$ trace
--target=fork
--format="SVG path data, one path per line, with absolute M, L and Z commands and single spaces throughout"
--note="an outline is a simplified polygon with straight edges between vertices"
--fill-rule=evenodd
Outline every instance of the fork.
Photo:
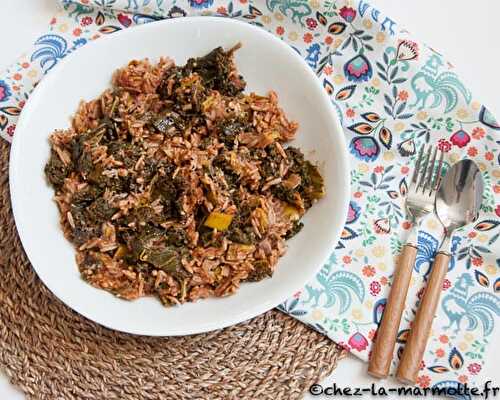
M 405 201 L 406 213 L 412 223 L 412 230 L 398 260 L 398 267 L 394 273 L 391 289 L 383 314 L 382 320 L 378 329 L 376 339 L 368 367 L 368 374 L 378 378 L 384 378 L 388 376 L 400 323 L 405 303 L 418 248 L 417 240 L 418 230 L 423 218 L 434 211 L 434 198 L 441 181 L 441 174 L 444 155 L 442 151 L 438 163 L 437 158 L 438 149 L 429 145 L 427 152 L 424 145 L 420 150 Z

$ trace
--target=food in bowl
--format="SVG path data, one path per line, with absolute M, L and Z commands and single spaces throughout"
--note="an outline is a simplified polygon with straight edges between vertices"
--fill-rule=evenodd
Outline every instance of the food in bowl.
M 51 154 L 45 168 L 46 179 L 54 189 L 64 234 L 76 248 L 76 261 L 83 280 L 129 301 L 144 296 L 157 296 L 164 305 L 174 305 L 211 296 L 224 296 L 234 293 L 243 281 L 258 281 L 271 276 L 286 248 L 285 241 L 295 235 L 302 227 L 301 217 L 325 194 L 323 179 L 316 166 L 306 159 L 298 148 L 282 146 L 296 136 L 298 124 L 289 120 L 279 106 L 277 94 L 271 91 L 266 95 L 244 94 L 245 82 L 237 71 L 233 55 L 239 46 L 226 51 L 219 47 L 202 57 L 189 59 L 184 66 L 176 66 L 172 60 L 164 57 L 154 64 L 147 60 L 133 61 L 114 73 L 111 87 L 95 100 L 81 103 L 69 129 L 56 131 L 50 136 Z

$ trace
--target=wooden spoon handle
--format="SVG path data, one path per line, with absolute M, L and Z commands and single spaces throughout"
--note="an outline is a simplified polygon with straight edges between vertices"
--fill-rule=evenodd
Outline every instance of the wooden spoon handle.
M 377 336 L 369 363 L 368 372 L 371 375 L 378 378 L 384 378 L 388 376 L 400 323 L 406 300 L 409 285 L 417 253 L 417 247 L 410 244 L 406 244 L 403 249 L 398 262 L 398 267 L 394 273 L 393 281 L 390 292 L 384 311 L 382 320 L 377 332 Z
M 407 383 L 415 383 L 421 363 L 436 312 L 437 306 L 439 302 L 444 280 L 448 269 L 448 264 L 451 257 L 448 253 L 443 252 L 439 252 L 436 257 L 422 300 L 416 315 L 406 344 L 399 364 L 396 376 L 402 382 Z

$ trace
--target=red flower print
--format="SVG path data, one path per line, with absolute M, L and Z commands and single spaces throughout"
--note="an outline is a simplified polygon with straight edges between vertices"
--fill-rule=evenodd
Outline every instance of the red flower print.
M 361 198 L 362 196 L 362 192 L 357 191 L 357 192 L 354 193 L 354 197 L 357 198 Z
M 486 133 L 484 129 L 480 127 L 476 127 L 472 132 L 472 136 L 473 138 L 478 140 L 482 139 L 485 135 Z
M 470 237 L 471 239 L 476 237 L 477 236 L 477 232 L 473 231 L 471 231 L 468 235 L 469 239 Z
M 295 298 L 299 298 L 301 294 L 301 291 L 296 292 L 293 296 Z
M 374 172 L 377 173 L 383 173 L 384 169 L 384 167 L 382 166 L 378 166 L 374 168 Z
M 54 25 L 57 21 L 58 20 L 54 17 L 53 17 L 50 22 L 50 25 Z
M 477 363 L 472 363 L 467 367 L 469 372 L 473 375 L 474 375 L 478 374 L 481 370 L 481 365 Z
M 487 161 L 492 161 L 494 157 L 494 154 L 491 152 L 489 151 L 485 153 L 485 156 L 484 156 Z
M 331 75 L 333 71 L 333 68 L 329 65 L 328 65 L 324 67 L 323 72 L 327 75 Z
M 439 358 L 444 357 L 445 353 L 444 349 L 440 348 L 438 348 L 435 352 L 436 357 L 438 357 Z
M 388 283 L 389 282 L 387 277 L 384 276 L 380 278 L 380 281 L 381 285 L 386 286 Z
M 117 18 L 121 24 L 125 27 L 129 27 L 132 23 L 132 20 L 126 15 L 119 13 L 121 14 L 118 14 Z
M 420 365 L 420 370 L 426 369 L 425 368 L 426 364 L 425 363 L 422 359 Z
M 342 258 L 344 264 L 350 264 L 352 260 L 353 259 L 349 256 L 344 256 L 343 259 Z
M 370 265 L 367 265 L 363 267 L 362 271 L 363 275 L 368 276 L 366 277 L 371 277 L 375 275 L 375 271 L 376 272 L 374 267 Z
M 367 339 L 359 332 L 357 332 L 351 336 L 348 341 L 348 344 L 354 349 L 361 352 L 362 351 L 366 349 L 369 343 Z
M 23 62 L 21 65 L 21 67 L 25 69 L 29 67 L 31 65 L 27 62 Z
M 416 384 L 422 388 L 426 388 L 429 387 L 431 381 L 428 375 L 422 375 L 418 377 L 417 376 Z
M 465 130 L 461 129 L 457 131 L 450 137 L 450 139 L 451 143 L 461 148 L 465 147 L 470 141 L 471 140 L 469 135 Z
M 482 258 L 478 257 L 473 257 L 472 260 L 472 264 L 475 266 L 480 266 L 484 263 L 483 262 Z
M 17 73 L 13 75 L 13 79 L 16 80 L 20 80 L 22 79 L 22 75 L 19 73 Z
M 450 288 L 451 287 L 451 283 L 449 279 L 445 279 L 443 282 L 443 287 L 442 285 L 443 290 L 446 290 Z
M 227 9 L 223 6 L 219 7 L 218 7 L 216 11 L 219 14 L 226 15 L 227 13 Z
M 403 90 L 399 92 L 398 96 L 399 100 L 403 101 L 407 101 L 409 97 L 409 93 L 407 91 Z
M 448 141 L 444 139 L 440 139 L 438 142 L 438 146 L 439 150 L 445 153 L 450 151 L 451 149 L 451 143 Z
M 326 36 L 325 40 L 325 44 L 330 45 L 333 43 L 333 38 L 329 35 L 327 36 Z
M 241 4 L 246 4 L 248 1 L 249 0 L 239 0 Z
M 381 290 L 381 286 L 379 282 L 377 281 L 372 281 L 370 284 L 370 292 L 372 296 L 375 296 L 379 294 Z
M 496 193 L 500 193 L 500 185 L 494 185 L 493 188 L 494 192 Z
M 308 32 L 304 34 L 303 39 L 305 43 L 309 43 L 312 42 L 313 38 L 313 35 L 310 33 Z
M 463 384 L 464 384 L 468 381 L 468 377 L 465 375 L 461 375 L 458 377 L 458 381 Z
M 279 35 L 283 35 L 285 33 L 285 29 L 281 26 L 278 26 L 276 29 L 276 33 Z
M 81 23 L 82 26 L 86 26 L 92 24 L 93 20 L 91 17 L 87 16 L 82 18 Z
M 376 335 L 377 331 L 375 329 L 371 329 L 368 334 L 368 338 L 373 341 L 376 339 Z
M 448 343 L 449 341 L 449 340 L 448 336 L 443 334 L 439 336 L 439 341 L 444 344 Z
M 22 109 L 25 105 L 25 100 L 21 100 L 18 104 L 18 107 Z
M 80 28 L 75 28 L 73 31 L 73 35 L 77 37 L 81 35 L 82 31 Z
M 346 21 L 350 23 L 351 22 L 355 19 L 356 15 L 356 10 L 352 8 L 345 6 L 340 9 L 340 16 Z
M 467 154 L 471 157 L 473 157 L 477 155 L 478 153 L 477 148 L 473 146 L 469 147 L 471 148 L 468 148 Z
M 401 173 L 403 174 L 407 174 L 409 171 L 409 167 L 405 166 L 401 167 Z
M 9 136 L 13 136 L 14 132 L 16 128 L 16 125 L 12 125 L 8 127 L 7 127 L 6 131 Z
M 408 221 L 404 221 L 402 225 L 403 229 L 407 230 L 411 228 L 411 223 Z
M 496 215 L 499 217 L 500 217 L 500 205 L 497 205 L 497 206 L 495 210 Z
M 306 24 L 310 30 L 314 30 L 317 26 L 318 25 L 316 20 L 315 19 L 310 17 L 306 19 Z
M 356 115 L 354 110 L 352 108 L 348 108 L 346 111 L 346 115 L 347 117 L 352 118 Z

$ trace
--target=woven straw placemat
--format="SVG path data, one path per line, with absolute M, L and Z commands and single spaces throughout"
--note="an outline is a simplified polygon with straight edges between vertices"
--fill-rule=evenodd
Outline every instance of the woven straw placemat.
M 330 340 L 292 318 L 274 310 L 241 324 L 209 333 L 183 337 L 159 338 L 136 336 L 109 330 L 86 319 L 64 305 L 41 283 L 25 255 L 16 231 L 11 211 L 8 187 L 8 160 L 9 146 L 2 141 L 0 145 L 0 298 L 0 366 L 14 384 L 21 388 L 29 399 L 131 399 L 297 399 L 314 383 L 333 371 L 337 362 L 345 353 Z

